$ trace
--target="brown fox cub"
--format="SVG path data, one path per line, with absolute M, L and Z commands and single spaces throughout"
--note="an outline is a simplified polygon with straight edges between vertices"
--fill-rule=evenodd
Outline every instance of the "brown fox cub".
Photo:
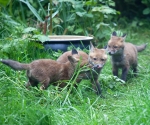
M 129 43 L 125 42 L 126 35 L 125 33 L 122 37 L 118 37 L 115 31 L 114 31 L 111 36 L 110 40 L 108 41 L 107 50 L 108 54 L 111 56 L 112 64 L 113 69 L 112 67 L 113 72 L 112 70 L 114 76 L 118 76 L 118 69 L 120 68 L 122 69 L 122 73 L 121 78 L 122 80 L 126 81 L 126 79 L 128 72 L 131 66 L 131 69 L 132 67 L 134 73 L 137 73 L 137 56 L 138 52 L 139 52 L 145 49 L 146 48 L 146 44 L 145 44 L 138 46 L 134 45 L 131 43 Z
M 72 55 L 72 51 L 68 51 L 64 53 L 57 59 L 57 62 L 62 63 L 66 63 L 68 60 L 68 56 L 71 56 Z M 76 51 L 78 52 L 78 56 L 79 56 L 81 60 L 80 64 L 81 62 L 81 66 L 83 66 L 85 62 L 86 65 L 88 61 L 88 54 L 84 53 L 86 52 L 80 51 Z M 83 63 L 83 64 L 82 65 L 82 63 Z
M 78 83 L 83 79 L 90 79 L 92 83 L 93 87 L 97 93 L 97 94 L 101 95 L 101 89 L 100 84 L 98 80 L 100 73 L 103 67 L 104 66 L 107 59 L 107 55 L 105 49 L 98 49 L 93 46 L 91 42 L 90 47 L 89 55 L 82 51 L 78 51 L 79 54 L 82 58 L 83 61 L 84 59 L 91 70 L 90 71 L 82 72 L 79 74 L 77 81 Z M 69 51 L 67 52 L 66 52 L 60 56 L 57 60 L 59 62 L 63 63 L 67 61 L 67 58 L 66 58 L 71 52 Z
M 60 80 L 69 80 L 72 76 L 80 60 L 78 53 L 76 50 L 72 50 L 72 54 L 69 56 L 67 56 L 68 60 L 67 62 L 62 64 L 50 59 L 42 59 L 36 60 L 28 64 L 20 63 L 16 61 L 10 60 L 1 60 L 2 63 L 10 67 L 15 70 L 27 70 L 27 76 L 29 80 L 27 84 L 26 85 L 27 88 L 29 88 L 29 86 L 37 86 L 38 88 L 38 83 L 41 83 L 41 85 L 40 89 L 47 89 L 50 83 L 52 83 L 56 82 Z M 58 86 L 61 87 L 63 87 L 67 84 L 63 83 L 62 83 Z

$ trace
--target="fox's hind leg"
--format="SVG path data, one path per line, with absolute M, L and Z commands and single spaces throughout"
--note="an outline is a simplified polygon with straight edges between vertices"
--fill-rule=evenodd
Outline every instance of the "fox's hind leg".
M 28 81 L 25 86 L 28 90 L 31 85 L 30 81 Z
M 31 87 L 29 86 L 35 87 L 35 85 L 38 89 L 38 80 L 37 80 L 33 77 L 32 76 L 30 70 L 27 70 L 27 75 L 28 81 L 26 85 L 26 88 L 29 89 Z
M 40 79 L 40 83 L 42 84 L 40 87 L 41 90 L 44 90 L 48 88 L 50 82 L 50 78 L 47 78 L 41 81 Z
M 137 75 L 138 71 L 137 66 L 133 66 L 133 71 L 135 78 Z
M 35 85 L 38 89 L 38 82 L 30 78 L 29 79 L 26 85 L 26 87 L 28 90 L 30 86 L 35 87 Z

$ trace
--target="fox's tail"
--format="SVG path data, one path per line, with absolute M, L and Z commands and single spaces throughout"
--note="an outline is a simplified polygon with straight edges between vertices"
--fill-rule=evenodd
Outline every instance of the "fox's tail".
M 138 52 L 140 52 L 144 50 L 145 50 L 145 49 L 147 45 L 148 44 L 144 44 L 137 46 L 136 44 L 135 47 L 136 47 Z
M 17 62 L 18 61 L 8 60 L 0 59 L 0 63 L 1 62 L 6 65 L 10 67 L 15 70 L 28 70 L 29 68 L 29 64 L 25 64 Z

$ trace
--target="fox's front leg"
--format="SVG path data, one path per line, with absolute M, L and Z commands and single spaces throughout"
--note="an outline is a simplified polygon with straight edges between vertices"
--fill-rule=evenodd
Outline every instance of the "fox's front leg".
M 113 71 L 112 71 L 114 76 L 117 76 L 118 78 L 118 67 L 114 66 L 113 67 Z
M 102 98 L 102 93 L 100 84 L 98 80 L 96 80 L 94 81 L 93 79 L 92 84 L 93 88 L 96 92 L 96 94 L 101 96 Z
M 133 72 L 135 77 L 136 77 L 138 72 L 137 67 L 137 66 L 136 64 L 133 68 Z
M 121 78 L 122 80 L 126 81 L 127 75 L 130 67 L 123 67 L 122 69 L 122 73 Z
M 97 79 L 96 83 L 97 95 L 98 95 L 102 96 L 102 92 L 100 84 L 98 80 Z

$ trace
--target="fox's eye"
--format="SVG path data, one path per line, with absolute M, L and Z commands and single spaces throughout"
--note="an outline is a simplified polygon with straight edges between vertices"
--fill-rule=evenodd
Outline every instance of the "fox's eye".
M 95 60 L 97 60 L 97 58 L 92 58 Z
M 101 61 L 105 61 L 105 59 L 101 59 Z
M 117 46 L 113 46 L 113 48 L 119 48 Z

